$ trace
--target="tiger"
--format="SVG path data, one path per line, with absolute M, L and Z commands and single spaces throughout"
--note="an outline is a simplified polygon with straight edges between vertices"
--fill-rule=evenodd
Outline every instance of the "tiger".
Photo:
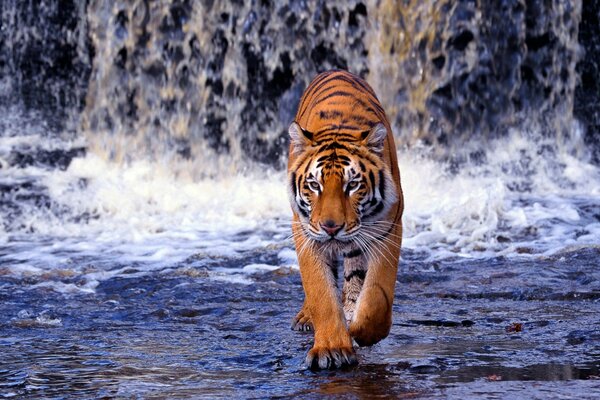
M 287 175 L 289 188 L 288 193 L 293 215 L 291 227 L 305 296 L 303 306 L 292 321 L 292 330 L 314 331 L 314 343 L 303 361 L 312 370 L 340 368 L 358 364 L 353 339 L 359 347 L 373 345 L 388 336 L 392 322 L 392 307 L 402 239 L 402 218 L 404 203 L 394 139 L 387 117 L 374 91 L 366 81 L 347 71 L 333 70 L 318 74 L 308 86 L 300 99 L 296 115 L 288 130 L 290 142 Z M 343 260 L 344 277 L 341 295 L 338 286 L 338 261 Z

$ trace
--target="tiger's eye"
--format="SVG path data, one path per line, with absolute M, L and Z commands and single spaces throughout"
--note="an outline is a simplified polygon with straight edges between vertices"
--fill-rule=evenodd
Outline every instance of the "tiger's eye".
M 359 181 L 349 181 L 347 185 L 347 190 L 352 190 L 358 187 L 360 183 Z
M 314 191 L 319 191 L 320 189 L 320 185 L 315 181 L 312 181 L 308 182 L 310 188 Z

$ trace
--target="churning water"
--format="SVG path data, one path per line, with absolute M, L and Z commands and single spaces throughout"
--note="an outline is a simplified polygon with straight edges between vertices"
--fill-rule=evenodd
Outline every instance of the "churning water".
M 225 6 L 162 1 L 139 12 L 138 2 L 119 8 L 110 2 L 90 1 L 87 10 L 75 4 L 69 17 L 60 16 L 60 4 L 50 1 L 37 6 L 5 2 L 1 9 L 4 35 L 31 45 L 36 39 L 63 44 L 77 55 L 67 66 L 56 54 L 66 50 L 51 45 L 39 67 L 25 65 L 37 57 L 30 50 L 4 44 L 0 143 L 0 396 L 66 397 L 155 396 L 259 397 L 299 395 L 426 397 L 504 396 L 530 391 L 531 396 L 592 397 L 600 392 L 600 170 L 584 140 L 584 127 L 560 106 L 547 112 L 555 96 L 540 106 L 547 114 L 529 115 L 501 133 L 477 136 L 453 146 L 440 158 L 440 144 L 413 127 L 407 132 L 400 102 L 409 97 L 415 110 L 422 106 L 413 93 L 436 92 L 416 84 L 411 95 L 392 96 L 384 78 L 400 74 L 381 53 L 387 39 L 353 32 L 352 18 L 340 18 L 343 28 L 366 41 L 373 76 L 366 76 L 388 101 L 396 131 L 405 205 L 403 250 L 390 337 L 374 347 L 358 350 L 360 365 L 354 370 L 314 374 L 303 369 L 302 360 L 313 338 L 289 331 L 289 323 L 302 304 L 302 290 L 290 229 L 291 218 L 281 160 L 285 158 L 286 144 L 257 129 L 252 119 L 244 119 L 249 106 L 274 132 L 281 128 L 306 82 L 302 73 L 279 94 L 277 119 L 243 96 L 255 89 L 257 98 L 274 95 L 239 78 L 262 79 L 252 68 L 239 72 L 240 56 L 261 66 L 244 45 L 227 42 L 228 30 L 206 38 L 196 31 L 214 32 L 213 22 L 201 22 L 203 12 L 243 31 L 237 34 L 252 42 L 252 24 L 266 12 L 245 5 L 238 23 L 229 22 L 236 14 Z M 219 106 L 229 111 L 230 122 L 214 136 L 214 115 L 201 114 Z M 30 14 L 59 16 L 38 32 L 21 16 Z M 575 60 L 554 59 L 555 67 L 574 75 Z M 353 4 L 354 18 L 386 11 Z M 480 73 L 486 63 L 464 56 L 473 73 Z M 450 51 L 440 74 L 455 72 Z M 557 35 L 567 49 L 576 46 L 576 39 Z M 214 50 L 225 51 L 219 63 L 205 55 Z M 75 78 L 55 72 L 58 67 L 82 73 Z M 45 74 L 37 84 L 30 71 L 37 67 Z M 228 94 L 228 79 L 244 88 Z M 341 57 L 320 61 L 343 67 Z M 311 13 L 292 4 L 285 12 Z M 270 153 L 269 163 L 259 162 L 261 152 Z M 434 112 L 425 127 L 435 131 Z M 556 87 L 577 81 L 570 75 Z M 184 67 L 188 68 L 185 85 L 180 86 Z M 180 55 L 172 42 L 185 44 Z M 463 133 L 460 118 L 452 128 Z M 58 33 L 49 29 L 65 21 Z M 154 57 L 163 50 L 172 58 Z M 222 79 L 219 97 L 214 85 Z M 522 103 L 533 99 L 520 93 Z

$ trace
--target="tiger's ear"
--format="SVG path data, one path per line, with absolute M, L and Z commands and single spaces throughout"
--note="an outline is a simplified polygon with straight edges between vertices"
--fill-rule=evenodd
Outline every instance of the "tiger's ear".
M 368 148 L 375 153 L 380 154 L 383 152 L 384 142 L 387 136 L 387 128 L 381 123 L 377 123 L 371 130 L 365 131 L 362 134 L 363 140 L 362 145 Z
M 290 137 L 291 142 L 294 147 L 294 153 L 299 153 L 303 151 L 307 147 L 313 145 L 313 134 L 301 128 L 297 122 L 293 121 L 288 130 Z

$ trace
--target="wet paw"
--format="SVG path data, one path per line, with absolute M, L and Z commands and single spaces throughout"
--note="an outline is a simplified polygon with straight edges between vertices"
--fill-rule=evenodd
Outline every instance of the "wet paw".
M 338 348 L 321 348 L 313 347 L 307 354 L 305 362 L 308 368 L 314 371 L 317 370 L 341 368 L 352 366 L 358 364 L 358 361 L 355 353 L 352 347 Z
M 313 325 L 311 320 L 309 316 L 308 316 L 302 309 L 292 321 L 291 329 L 297 331 L 314 331 Z
M 384 326 L 379 329 L 368 328 L 357 323 L 351 323 L 349 328 L 349 332 L 351 336 L 357 344 L 361 347 L 374 345 L 383 339 L 388 335 L 389 331 L 389 327 Z

